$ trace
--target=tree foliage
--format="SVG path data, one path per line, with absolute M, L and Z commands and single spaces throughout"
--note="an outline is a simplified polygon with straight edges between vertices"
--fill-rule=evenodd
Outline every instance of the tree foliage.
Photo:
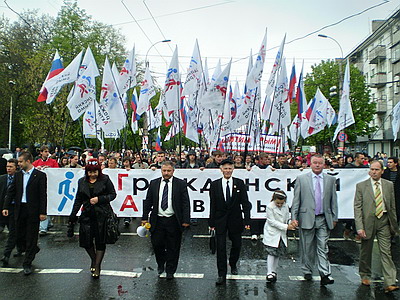
M 363 74 L 354 66 L 350 65 L 350 99 L 355 121 L 355 123 L 344 130 L 349 137 L 349 142 L 354 143 L 358 136 L 364 136 L 371 133 L 376 129 L 369 125 L 373 118 L 375 111 L 375 104 L 370 99 L 369 91 Z M 308 100 L 313 98 L 318 87 L 319 87 L 322 93 L 326 96 L 337 113 L 339 112 L 339 103 L 340 99 L 339 92 L 340 83 L 344 75 L 345 67 L 345 62 L 340 62 L 329 60 L 320 62 L 320 64 L 312 66 L 312 72 L 308 74 L 305 79 L 305 92 Z M 330 145 L 336 126 L 335 124 L 331 127 L 324 130 L 317 134 L 310 137 L 305 141 L 309 144 L 318 145 L 325 144 Z M 330 97 L 330 90 L 332 86 L 337 86 L 337 95 Z
M 73 122 L 70 117 L 66 106 L 67 98 L 71 85 L 62 89 L 52 104 L 48 105 L 36 102 L 41 86 L 50 68 L 54 53 L 58 50 L 63 59 L 64 67 L 68 65 L 79 52 L 90 46 L 100 69 L 107 55 L 110 61 L 123 62 L 126 52 L 123 46 L 125 39 L 117 30 L 110 26 L 94 20 L 76 5 L 75 1 L 62 7 L 56 19 L 46 15 L 40 15 L 35 11 L 27 11 L 23 13 L 18 21 L 12 23 L 6 18 L 0 18 L 0 102 L 3 109 L 0 112 L 0 124 L 8 124 L 11 96 L 14 104 L 12 145 L 26 145 L 48 143 L 55 145 L 83 145 L 80 120 Z M 1 130 L 0 135 L 0 146 L 7 146 L 8 130 Z M 101 78 L 97 78 L 98 95 L 100 90 Z M 14 81 L 16 85 L 10 86 L 9 81 Z

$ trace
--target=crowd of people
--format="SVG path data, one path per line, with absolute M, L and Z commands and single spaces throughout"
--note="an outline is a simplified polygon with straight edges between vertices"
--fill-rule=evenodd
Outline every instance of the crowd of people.
M 176 168 L 193 169 L 219 168 L 223 177 L 212 182 L 209 190 L 210 202 L 209 229 L 215 232 L 216 240 L 218 277 L 216 285 L 225 285 L 228 260 L 232 275 L 238 274 L 237 264 L 241 247 L 241 235 L 244 229 L 251 230 L 253 241 L 262 238 L 268 254 L 267 263 L 267 282 L 277 281 L 277 265 L 287 246 L 287 230 L 299 229 L 301 264 L 305 280 L 312 280 L 313 267 L 316 262 L 322 285 L 333 284 L 328 256 L 328 240 L 330 233 L 338 221 L 338 209 L 336 191 L 336 179 L 322 169 L 355 168 L 370 168 L 369 179 L 357 184 L 354 205 L 355 219 L 345 220 L 344 238 L 351 238 L 361 243 L 360 264 L 361 284 L 370 286 L 372 242 L 376 235 L 378 240 L 385 280 L 385 293 L 399 289 L 395 282 L 396 272 L 390 253 L 391 238 L 398 233 L 397 221 L 399 217 L 400 178 L 397 158 L 378 153 L 372 158 L 360 153 L 344 157 L 327 154 L 322 155 L 311 151 L 303 155 L 291 153 L 281 154 L 256 153 L 246 154 L 215 151 L 210 155 L 205 151 L 186 149 L 179 154 L 174 151 L 159 151 L 154 154 L 144 151 L 136 153 L 130 150 L 122 152 L 111 152 L 88 149 L 79 154 L 72 150 L 66 152 L 50 151 L 48 146 L 42 145 L 35 160 L 29 152 L 17 149 L 13 157 L 6 161 L 5 175 L 0 176 L 0 207 L 2 211 L 0 230 L 8 226 L 9 233 L 2 259 L 3 267 L 8 266 L 10 254 L 16 246 L 17 250 L 16 256 L 22 256 L 25 252 L 24 275 L 32 274 L 32 262 L 39 250 L 37 243 L 38 235 L 45 235 L 52 225 L 46 213 L 46 174 L 39 171 L 48 168 L 83 168 L 86 174 L 79 181 L 73 209 L 69 218 L 70 226 L 77 222 L 76 214 L 81 209 L 79 236 L 80 246 L 86 250 L 91 260 L 90 268 L 93 278 L 99 278 L 107 241 L 104 223 L 112 210 L 110 203 L 117 196 L 114 187 L 108 176 L 101 171 L 105 169 L 161 169 L 161 177 L 151 180 L 144 203 L 142 225 L 150 223 L 151 239 L 156 258 L 159 274 L 166 272 L 166 279 L 173 279 L 178 264 L 182 230 L 197 221 L 190 218 L 190 203 L 186 182 L 173 176 Z M 285 191 L 280 190 L 274 192 L 264 220 L 250 220 L 251 206 L 244 181 L 232 176 L 235 169 L 311 169 L 311 171 L 297 177 L 290 217 Z M 226 252 L 226 235 L 232 242 L 229 258 Z M 124 218 L 125 225 L 129 225 L 130 219 Z

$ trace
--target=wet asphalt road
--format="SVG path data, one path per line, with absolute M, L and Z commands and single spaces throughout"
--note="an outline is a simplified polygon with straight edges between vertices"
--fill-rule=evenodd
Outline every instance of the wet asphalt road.
M 266 268 L 266 255 L 261 241 L 255 243 L 244 237 L 239 268 L 239 275 L 227 281 L 226 286 L 214 286 L 217 275 L 216 264 L 216 257 L 210 253 L 208 239 L 203 236 L 207 233 L 207 227 L 204 221 L 185 232 L 182 244 L 180 261 L 175 279 L 171 281 L 157 277 L 156 264 L 149 238 L 141 238 L 134 234 L 140 220 L 134 220 L 128 229 L 120 225 L 123 233 L 116 245 L 108 245 L 102 267 L 102 274 L 99 280 L 93 280 L 89 271 L 89 258 L 84 250 L 78 246 L 77 237 L 70 239 L 66 237 L 66 226 L 57 224 L 47 236 L 39 238 L 41 250 L 34 262 L 35 273 L 29 276 L 24 276 L 21 268 L 22 258 L 11 258 L 9 269 L 0 268 L 0 299 L 156 299 L 323 299 L 400 299 L 400 291 L 389 295 L 384 294 L 380 274 L 379 257 L 375 252 L 373 266 L 377 281 L 370 287 L 359 286 L 358 263 L 359 246 L 355 242 L 342 240 L 340 225 L 331 236 L 340 238 L 330 241 L 330 260 L 332 264 L 332 276 L 335 280 L 335 284 L 320 288 L 319 277 L 314 277 L 314 281 L 308 282 L 302 280 L 296 240 L 290 239 L 287 257 L 280 259 L 278 271 L 278 280 L 274 285 L 265 282 Z M 399 254 L 400 247 L 397 243 L 392 249 L 395 262 L 399 273 L 400 259 Z M 4 249 L 6 233 L 0 233 L 0 250 Z

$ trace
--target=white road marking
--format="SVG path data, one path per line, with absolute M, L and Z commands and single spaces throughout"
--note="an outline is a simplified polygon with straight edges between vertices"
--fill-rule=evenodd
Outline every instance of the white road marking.
M 138 278 L 143 274 L 141 273 L 131 272 L 119 271 L 105 270 L 101 270 L 101 275 L 112 276 L 127 277 L 134 278 Z
M 266 279 L 266 275 L 227 275 L 226 277 L 227 279 L 236 280 L 260 280 L 265 281 Z
M 191 278 L 200 279 L 204 278 L 204 274 L 194 273 L 175 273 L 174 276 L 176 278 Z M 159 276 L 161 278 L 165 278 L 166 276 L 166 274 L 164 273 Z
M 59 273 L 66 274 L 77 274 L 84 270 L 82 269 L 34 269 L 35 274 L 36 273 L 43 274 L 55 274 Z
M 289 279 L 293 281 L 305 281 L 307 280 L 303 277 L 305 276 L 289 276 Z M 319 276 L 313 276 L 312 279 L 314 281 L 320 281 L 321 279 L 321 277 Z
M 18 268 L 0 268 L 0 273 L 18 273 L 22 271 L 24 269 Z

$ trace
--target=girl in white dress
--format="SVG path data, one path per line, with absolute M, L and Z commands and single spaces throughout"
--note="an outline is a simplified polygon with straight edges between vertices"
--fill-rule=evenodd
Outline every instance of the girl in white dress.
M 289 209 L 286 201 L 287 197 L 284 191 L 279 190 L 274 192 L 271 202 L 267 205 L 266 212 L 267 219 L 264 228 L 264 233 L 263 242 L 266 246 L 266 250 L 268 254 L 267 259 L 267 276 L 266 278 L 268 282 L 275 282 L 277 279 L 277 275 L 276 271 L 280 257 L 286 254 L 287 240 L 287 230 L 292 230 L 294 229 L 293 225 L 289 224 Z

